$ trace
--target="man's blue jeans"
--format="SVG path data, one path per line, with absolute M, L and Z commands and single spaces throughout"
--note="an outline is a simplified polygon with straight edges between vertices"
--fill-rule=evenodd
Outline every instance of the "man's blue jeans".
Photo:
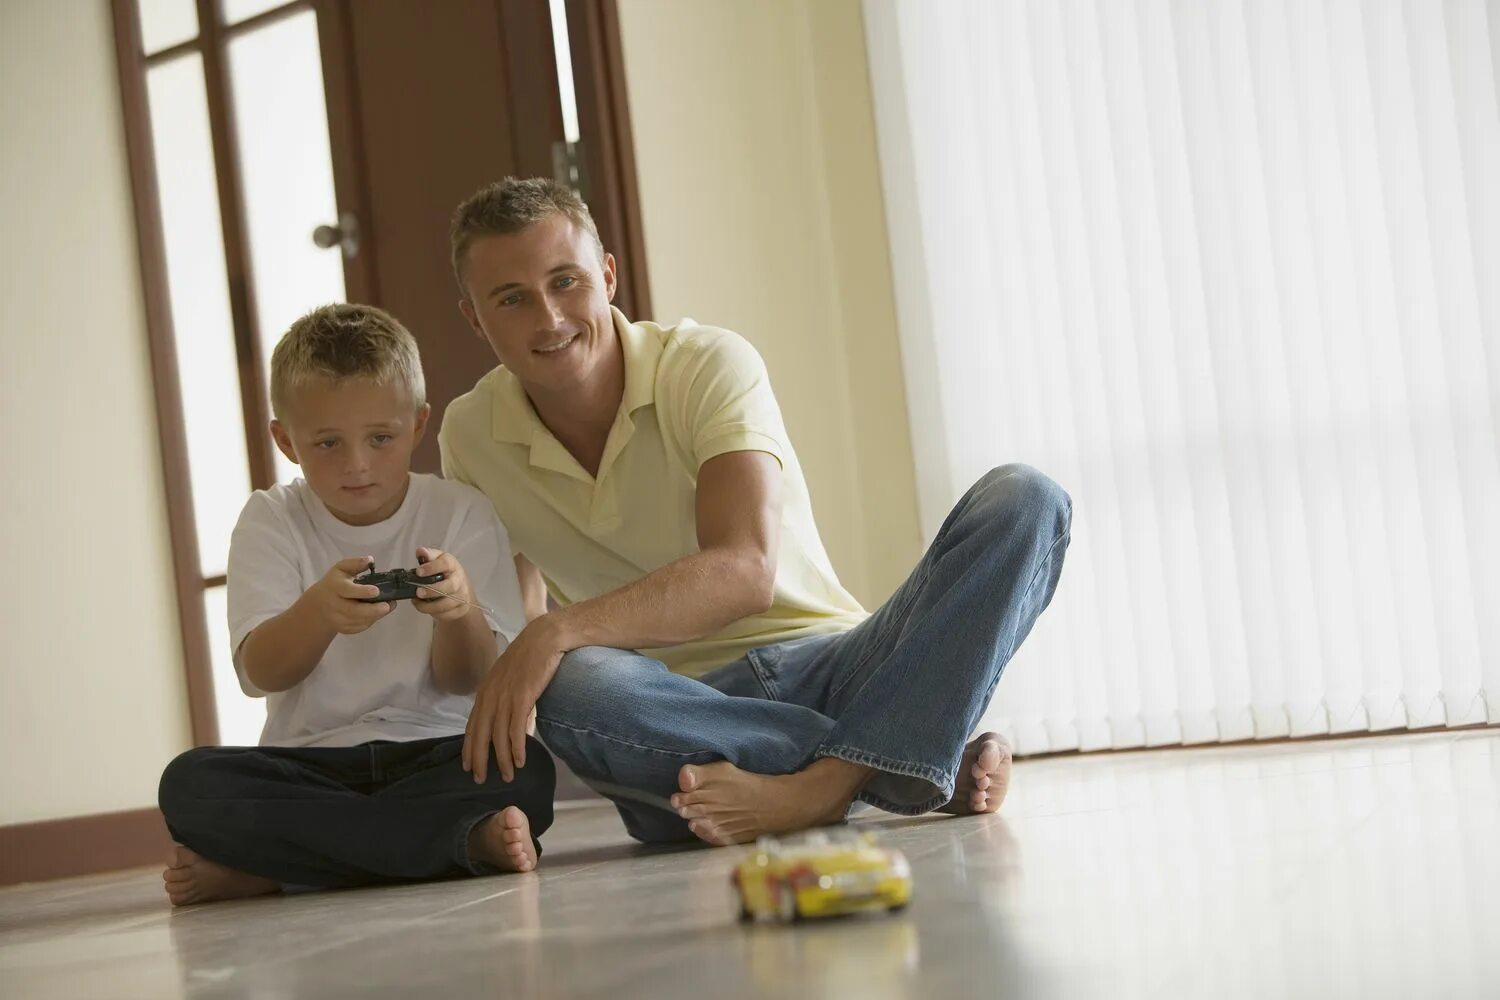
M 985 475 L 955 507 L 911 576 L 875 614 L 848 632 L 806 637 L 760 648 L 697 679 L 670 673 L 662 663 L 633 651 L 587 646 L 566 654 L 538 706 L 538 733 L 547 747 L 584 780 L 615 802 L 632 837 L 649 843 L 693 838 L 685 822 L 668 805 L 682 765 L 725 760 L 758 774 L 793 774 L 821 757 L 834 757 L 876 769 L 858 798 L 887 811 L 915 816 L 943 805 L 952 797 L 964 747 L 989 701 L 1001 672 L 1050 600 L 1060 575 L 1071 526 L 1071 498 L 1055 483 L 1027 465 L 1007 465 Z

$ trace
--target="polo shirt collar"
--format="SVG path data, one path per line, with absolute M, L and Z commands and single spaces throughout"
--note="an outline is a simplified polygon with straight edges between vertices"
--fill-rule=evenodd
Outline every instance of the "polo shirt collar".
M 625 382 L 620 409 L 615 422 L 631 425 L 630 414 L 643 407 L 654 403 L 656 375 L 662 352 L 661 338 L 641 324 L 631 324 L 617 307 L 611 306 L 611 315 L 622 349 L 625 372 Z M 531 446 L 535 465 L 539 449 L 549 454 L 554 450 L 565 451 L 539 419 L 518 378 L 502 367 L 498 372 L 494 385 L 492 412 L 492 435 L 496 441 Z

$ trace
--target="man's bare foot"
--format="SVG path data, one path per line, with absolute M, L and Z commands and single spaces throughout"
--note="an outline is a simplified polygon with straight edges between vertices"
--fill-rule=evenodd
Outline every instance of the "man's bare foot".
M 468 843 L 469 856 L 504 872 L 529 872 L 537 866 L 538 859 L 526 815 L 517 806 L 509 806 L 478 824 L 471 830 Z
M 958 771 L 954 797 L 938 811 L 958 815 L 965 815 L 993 813 L 999 809 L 1008 789 L 1012 765 L 1012 749 L 1004 737 L 992 732 L 985 732 L 967 745 Z
M 761 835 L 791 832 L 840 822 L 853 798 L 872 773 L 872 769 L 834 758 L 821 758 L 801 772 L 788 775 L 762 775 L 744 771 L 727 762 L 683 766 L 679 772 L 680 792 L 672 796 L 671 803 L 697 837 L 718 846 L 751 842 Z
M 174 851 L 163 874 L 165 890 L 172 905 L 177 906 L 269 894 L 279 891 L 279 885 L 274 881 L 228 868 L 203 858 L 187 848 L 179 845 Z

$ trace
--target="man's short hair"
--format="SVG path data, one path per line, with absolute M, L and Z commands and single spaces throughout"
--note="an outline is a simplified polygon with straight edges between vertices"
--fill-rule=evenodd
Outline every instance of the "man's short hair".
M 523 178 L 507 177 L 482 188 L 463 201 L 455 212 L 449 229 L 454 273 L 462 293 L 467 294 L 462 271 L 468 250 L 476 239 L 484 236 L 515 234 L 554 215 L 563 214 L 590 235 L 602 259 L 604 250 L 595 223 L 587 206 L 575 190 L 548 178 L 537 177 Z
M 319 378 L 337 381 L 362 377 L 380 384 L 397 384 L 408 391 L 417 409 L 425 403 L 425 381 L 416 340 L 397 319 L 377 307 L 358 304 L 332 304 L 318 307 L 295 321 L 277 344 L 271 358 L 270 396 L 274 415 L 281 420 L 293 391 Z

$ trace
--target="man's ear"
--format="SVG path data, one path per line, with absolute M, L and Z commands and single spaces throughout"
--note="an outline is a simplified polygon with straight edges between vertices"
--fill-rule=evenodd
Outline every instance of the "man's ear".
M 612 254 L 604 253 L 602 260 L 602 269 L 604 277 L 607 301 L 612 303 L 615 297 L 617 289 L 616 261 Z
M 414 447 L 422 441 L 429 422 L 431 410 L 430 404 L 424 403 L 416 412 L 413 428 Z
M 271 434 L 275 443 L 286 459 L 294 464 L 300 465 L 295 449 L 286 428 L 279 420 L 273 419 L 269 425 Z
M 472 331 L 479 339 L 487 344 L 488 340 L 478 318 L 477 313 L 471 300 L 466 296 L 459 300 L 459 309 Z

